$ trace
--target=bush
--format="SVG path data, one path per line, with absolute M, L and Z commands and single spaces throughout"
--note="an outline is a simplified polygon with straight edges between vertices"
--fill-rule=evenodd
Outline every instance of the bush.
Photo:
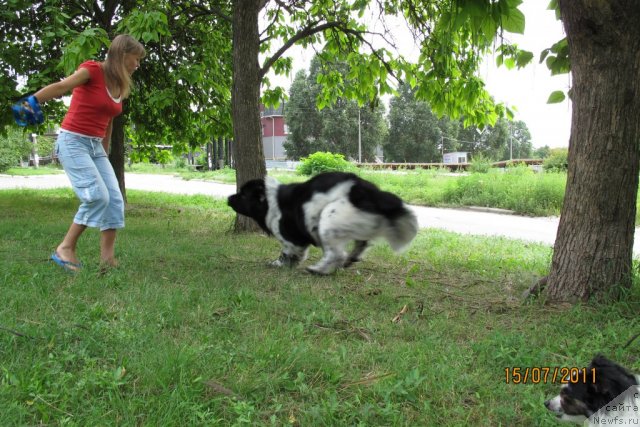
M 208 153 L 204 152 L 200 154 L 195 160 L 196 165 L 202 166 L 205 169 L 209 168 L 208 167 L 208 159 L 207 154 Z
M 301 158 L 301 163 L 296 170 L 300 174 L 309 176 L 323 172 L 334 171 L 351 171 L 355 170 L 355 166 L 346 160 L 342 154 L 336 154 L 328 152 L 316 152 L 305 158 Z
M 470 167 L 470 171 L 476 173 L 487 173 L 491 169 L 492 165 L 492 160 L 484 155 L 479 153 L 479 154 L 473 156 Z
M 187 160 L 184 156 L 181 155 L 175 159 L 174 166 L 179 169 L 183 169 L 187 168 L 188 165 Z
M 551 172 L 563 172 L 567 171 L 568 167 L 568 149 L 564 148 L 560 148 L 556 149 L 552 149 L 550 156 L 545 159 L 543 163 L 543 170 Z
M 166 165 L 172 162 L 173 162 L 174 158 L 171 152 L 167 150 L 158 150 L 160 151 L 156 153 L 156 161 L 164 167 Z
M 4 136 L 0 135 L 0 173 L 19 164 L 21 158 L 28 158 L 31 153 L 32 145 L 26 133 L 14 127 L 8 127 L 5 129 L 6 133 Z

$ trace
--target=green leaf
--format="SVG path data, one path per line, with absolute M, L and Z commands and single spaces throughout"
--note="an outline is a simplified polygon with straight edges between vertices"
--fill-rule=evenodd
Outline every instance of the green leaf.
M 507 69 L 510 70 L 514 69 L 516 64 L 515 60 L 512 58 L 507 58 L 504 60 L 504 64 Z
M 525 16 L 520 10 L 516 9 L 511 9 L 508 15 L 502 15 L 502 28 L 506 31 L 519 34 L 524 34 L 525 26 Z
M 520 51 L 516 59 L 516 63 L 518 68 L 521 68 L 525 66 L 531 62 L 533 58 L 533 53 L 528 51 Z
M 564 101 L 566 97 L 563 91 L 555 91 L 550 94 L 550 95 L 547 101 L 548 104 L 552 104 L 559 103 Z
M 539 60 L 539 63 L 542 63 L 546 59 L 549 54 L 551 50 L 548 48 L 546 49 L 545 49 L 541 52 Z

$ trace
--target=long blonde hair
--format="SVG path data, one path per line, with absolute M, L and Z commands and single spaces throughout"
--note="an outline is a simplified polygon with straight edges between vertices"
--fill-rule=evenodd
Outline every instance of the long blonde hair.
M 114 38 L 108 50 L 107 57 L 103 64 L 103 68 L 106 80 L 109 85 L 119 89 L 121 99 L 125 99 L 129 96 L 131 88 L 131 77 L 125 66 L 124 59 L 126 54 L 133 54 L 137 55 L 141 58 L 145 56 L 146 52 L 142 44 L 129 35 L 121 34 Z

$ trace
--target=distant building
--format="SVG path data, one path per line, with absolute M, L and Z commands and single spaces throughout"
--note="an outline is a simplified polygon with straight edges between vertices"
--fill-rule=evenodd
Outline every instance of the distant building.
M 452 153 L 447 153 L 443 154 L 443 163 L 446 164 L 457 164 L 468 163 L 468 153 L 466 152 L 450 152 Z
M 285 103 L 281 102 L 280 106 L 277 109 L 261 107 L 261 114 L 262 133 L 263 149 L 266 160 L 283 160 L 287 158 L 286 152 L 283 145 L 287 138 L 288 133 L 288 129 L 284 119 L 284 113 Z

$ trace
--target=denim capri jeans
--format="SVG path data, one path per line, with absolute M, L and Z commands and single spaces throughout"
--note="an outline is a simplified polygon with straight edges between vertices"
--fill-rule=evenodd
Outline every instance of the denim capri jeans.
M 109 229 L 119 229 L 124 227 L 124 202 L 114 170 L 102 145 L 102 138 L 85 136 L 61 130 L 57 139 L 55 149 L 56 154 L 70 181 L 74 191 L 81 203 L 75 216 L 73 222 L 80 225 L 98 228 L 102 231 Z

